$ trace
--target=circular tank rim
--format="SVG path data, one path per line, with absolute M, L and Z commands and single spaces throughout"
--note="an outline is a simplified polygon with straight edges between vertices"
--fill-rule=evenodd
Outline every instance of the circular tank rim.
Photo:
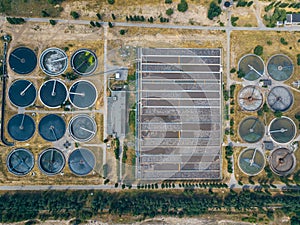
M 260 105 L 257 109 L 253 110 L 248 110 L 241 106 L 238 100 L 238 105 L 240 106 L 243 111 L 250 112 L 255 112 L 259 110 L 261 107 L 262 109 L 262 107 L 264 103 L 264 96 L 260 89 L 255 85 L 249 84 L 251 85 L 247 85 L 241 88 L 238 94 L 238 98 L 240 95 L 241 91 L 248 87 L 252 87 L 251 88 L 255 87 L 255 90 L 256 88 L 259 92 L 262 98 L 262 101 Z
M 66 93 L 66 97 L 64 101 L 65 103 L 69 97 L 69 92 L 67 87 L 65 83 L 60 79 L 50 79 L 44 82 L 43 83 L 40 87 L 38 92 L 39 98 L 42 104 L 48 108 L 51 109 L 56 109 L 61 107 L 61 105 L 55 107 L 49 106 L 42 101 L 40 93 L 42 88 L 44 85 L 45 84 L 48 82 L 56 80 L 56 81 L 60 83 L 65 87 Z
M 245 142 L 248 143 L 253 144 L 257 143 L 262 140 L 266 133 L 265 127 L 267 126 L 260 120 L 259 119 L 258 117 L 252 116 L 248 116 L 246 117 L 240 121 L 239 125 L 237 131 L 238 129 L 238 134 L 241 139 Z M 240 129 L 239 129 L 243 121 L 247 119 L 256 119 L 258 120 L 263 124 L 264 128 L 264 132 L 262 136 L 258 141 L 254 142 L 248 142 L 243 139 L 240 133 Z
M 7 93 L 10 102 L 12 105 L 18 108 L 24 108 L 32 106 L 36 101 L 38 93 L 37 89 L 34 84 L 31 80 L 19 79 L 15 79 L 10 85 L 8 91 L 8 95 Z M 13 103 L 10 98 L 9 94 L 9 90 L 12 85 L 16 82 L 19 81 L 23 81 L 21 80 L 29 81 L 34 86 L 36 94 L 35 98 L 33 102 L 33 103 L 23 107 L 18 106 Z
M 282 117 L 272 119 L 267 129 L 267 130 L 268 133 L 266 133 L 270 136 L 271 140 L 275 142 L 276 144 L 281 145 L 286 145 L 292 142 L 295 138 L 297 133 L 297 129 L 296 125 L 292 119 L 288 117 L 284 116 L 280 116 Z M 281 118 L 285 118 L 291 121 L 294 126 L 295 130 L 293 137 L 289 142 L 280 143 L 280 142 L 275 141 L 270 133 L 270 129 L 271 125 L 276 119 L 280 119 Z
M 50 147 L 48 148 L 43 150 L 38 156 L 38 166 L 40 171 L 44 174 L 48 176 L 53 176 L 59 174 L 65 167 L 66 163 L 66 159 L 62 151 L 54 147 Z M 54 173 L 49 173 L 42 169 L 40 161 L 42 156 L 49 150 L 52 150 L 50 149 L 54 149 L 62 156 L 63 160 L 63 165 L 62 167 L 58 172 Z
M 266 102 L 269 108 L 274 112 L 277 110 L 273 110 L 273 109 L 269 104 L 268 97 L 271 91 L 275 88 L 280 87 L 285 89 L 291 94 L 292 100 L 292 104 L 285 110 L 280 112 L 286 112 L 292 108 L 294 104 L 295 100 L 294 102 L 294 96 L 292 92 L 291 90 L 290 92 L 290 89 L 284 86 L 280 85 L 272 87 L 268 93 L 267 94 L 266 98 Z
M 295 71 L 294 64 L 290 57 L 284 54 L 277 54 L 270 56 L 270 57 L 267 62 L 266 66 L 266 70 L 269 76 L 272 79 L 276 81 L 283 82 L 289 80 L 291 78 Z M 276 56 L 283 56 L 289 59 L 292 64 L 293 68 L 292 66 L 293 69 L 291 74 L 290 77 L 284 80 L 277 80 L 273 78 L 270 74 L 268 70 L 268 65 L 270 61 L 273 57 L 275 57 Z
M 94 106 L 97 101 L 98 97 L 98 91 L 96 87 L 91 81 L 85 80 L 79 80 L 75 82 L 70 86 L 70 87 L 68 91 L 68 93 L 71 92 L 72 87 L 76 84 L 80 82 L 86 82 L 92 85 L 96 92 L 95 99 L 94 101 L 90 106 L 86 107 L 79 107 L 74 104 L 70 97 L 70 94 L 68 95 L 70 103 L 76 108 L 81 109 L 87 109 L 93 106 Z
M 263 71 L 263 75 L 265 74 L 266 70 L 266 66 L 262 58 L 259 56 L 255 54 L 249 53 L 250 54 L 246 54 L 241 57 L 238 62 L 238 71 L 240 68 L 240 64 L 241 60 L 242 60 L 246 57 L 250 56 L 254 56 L 258 58 L 260 58 L 258 59 L 262 62 L 264 70 Z M 242 78 L 248 81 L 252 82 L 258 80 L 259 78 L 258 76 L 258 78 L 252 81 L 251 80 L 247 80 L 248 79 Z
M 31 172 L 35 165 L 35 161 L 33 153 L 28 149 L 21 147 L 14 149 L 10 151 L 10 152 L 6 158 L 6 165 L 9 172 L 14 175 L 19 176 L 25 176 L 29 174 Z M 28 172 L 24 174 L 19 174 L 12 172 L 9 166 L 8 165 L 9 159 L 14 152 L 18 151 L 19 150 L 23 150 L 29 153 L 32 158 L 33 164 L 29 171 Z
M 95 119 L 94 119 L 88 115 L 84 114 L 79 114 L 75 116 L 71 118 L 71 119 L 68 124 L 68 129 L 69 133 L 74 140 L 76 141 L 83 142 L 87 142 L 94 138 L 96 134 L 97 130 L 97 125 L 95 121 Z M 90 119 L 91 119 L 92 122 L 95 129 L 95 134 L 93 134 L 87 139 L 82 140 L 77 138 L 76 137 L 71 131 L 71 125 L 74 120 L 80 117 L 84 117 Z
M 11 117 L 10 118 L 8 121 L 6 126 L 7 132 L 12 139 L 18 142 L 19 142 L 23 143 L 28 141 L 33 138 L 33 137 L 35 134 L 37 130 L 37 127 L 35 122 L 33 118 L 30 116 L 24 113 L 19 113 L 20 114 L 16 114 Z M 20 115 L 21 114 L 23 115 L 24 114 L 27 116 L 33 121 L 34 125 L 34 131 L 32 135 L 26 140 L 22 141 L 14 139 L 11 135 L 9 131 L 8 126 L 10 119 L 11 119 L 16 116 Z
M 248 150 L 252 150 L 251 149 L 255 150 L 255 148 L 250 148 L 252 147 L 248 148 L 247 148 L 241 151 L 238 158 L 238 166 L 239 168 L 245 175 L 250 176 L 255 176 L 262 172 L 262 171 L 264 168 L 266 164 L 266 158 L 262 150 L 261 150 L 257 148 L 257 152 L 258 150 L 262 155 L 264 160 L 263 161 L 263 165 L 260 171 L 254 174 L 249 174 L 245 172 L 245 171 L 241 169 L 240 164 L 240 158 L 242 154 L 243 153 Z
M 38 58 L 36 53 L 30 48 L 26 46 L 20 45 L 22 46 L 19 46 L 10 51 L 9 54 L 6 54 L 9 56 L 7 60 L 9 66 L 11 70 L 15 73 L 19 75 L 27 75 L 34 72 L 34 70 L 36 70 L 38 62 Z M 13 52 L 17 49 L 20 49 L 18 48 L 23 48 L 30 49 L 34 54 L 36 58 L 36 64 L 32 71 L 28 73 L 18 73 L 14 70 L 12 68 L 9 62 L 9 58 L 12 52 Z
M 39 120 L 38 127 L 38 133 L 44 140 L 52 143 L 55 142 L 59 141 L 59 140 L 65 136 L 67 131 L 66 126 L 67 125 L 65 119 L 61 116 L 55 113 L 50 113 L 44 116 Z M 49 116 L 52 116 L 50 115 L 54 116 L 52 115 L 59 117 L 64 122 L 65 130 L 65 131 L 61 138 L 57 139 L 57 141 L 47 140 L 46 137 L 45 139 L 43 135 L 41 135 L 40 130 L 40 124 L 43 119 Z
M 71 67 L 73 70 L 73 71 L 82 76 L 86 76 L 91 75 L 95 71 L 98 66 L 98 60 L 96 54 L 96 53 L 89 49 L 85 48 L 82 48 L 77 50 L 72 54 L 71 58 L 70 63 L 71 61 Z M 83 51 L 87 51 L 89 52 L 94 56 L 95 60 L 95 65 L 93 69 L 89 72 L 84 73 L 80 72 L 76 69 L 75 68 L 74 63 L 74 59 L 76 55 L 82 52 L 85 52 Z
M 96 165 L 96 159 L 95 155 L 93 151 L 84 147 L 80 147 L 82 148 L 75 148 L 69 155 L 67 162 L 69 168 L 71 172 L 75 175 L 79 177 L 83 177 L 88 175 L 95 169 Z M 95 160 L 95 163 L 92 169 L 89 173 L 83 175 L 77 174 L 74 172 L 73 171 L 70 166 L 69 163 L 70 155 L 77 150 L 81 150 L 80 149 L 88 150 L 93 156 Z
M 270 166 L 270 168 L 272 171 L 274 173 L 279 176 L 285 176 L 290 174 L 294 172 L 297 164 L 297 160 L 294 153 L 291 153 L 293 159 L 293 163 L 294 162 L 292 167 L 291 168 L 288 172 L 282 172 L 280 173 L 276 172 L 276 169 L 274 169 L 272 163 L 270 162 L 272 157 L 271 157 L 274 151 L 275 152 L 276 150 L 283 149 L 287 149 L 289 152 L 289 149 L 284 147 L 281 147 L 274 149 L 271 153 L 268 159 L 268 162 Z
M 62 74 L 67 70 L 69 61 L 68 57 L 65 51 L 59 48 L 55 47 L 51 47 L 46 49 L 41 53 L 41 54 L 39 58 L 39 65 L 41 69 L 45 74 L 49 76 L 54 77 L 58 76 Z M 42 62 L 42 60 L 44 57 L 44 55 L 50 50 L 56 50 L 62 53 L 67 57 L 66 62 L 65 68 L 59 73 L 55 73 L 55 74 L 48 73 L 48 71 L 44 66 Z

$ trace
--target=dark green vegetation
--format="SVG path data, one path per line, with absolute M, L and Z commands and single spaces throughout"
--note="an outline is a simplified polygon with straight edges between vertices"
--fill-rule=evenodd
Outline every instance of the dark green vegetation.
M 267 23 L 267 27 L 275 27 L 278 20 L 279 21 L 284 21 L 286 18 L 286 11 L 283 9 L 279 9 L 281 8 L 276 7 L 274 10 L 273 14 L 269 16 L 268 15 L 264 15 L 264 19 Z
M 254 49 L 254 54 L 255 54 L 259 56 L 261 56 L 263 53 L 263 47 L 261 45 L 257 45 Z
M 52 26 L 56 25 L 56 21 L 51 19 L 49 21 L 51 25 L 54 25 Z
M 188 2 L 187 4 L 186 0 L 181 0 L 179 4 L 177 6 L 178 11 L 183 12 L 184 12 L 188 10 Z
M 112 5 L 115 3 L 115 0 L 108 0 L 108 3 Z
M 0 0 L 0 13 L 5 13 L 5 15 L 12 16 L 18 16 L 29 17 L 27 16 L 35 17 L 39 17 L 42 15 L 48 15 L 52 17 L 58 17 L 63 10 L 62 6 L 56 7 L 53 6 L 59 4 L 64 1 L 62 0 Z
M 297 54 L 297 65 L 300 65 L 300 54 Z
M 253 3 L 253 1 L 250 1 L 248 2 L 244 0 L 238 0 L 237 5 L 235 6 L 240 7 L 250 7 Z
M 231 22 L 232 26 L 236 26 L 237 25 L 236 22 L 238 21 L 239 17 L 237 17 L 231 16 Z
M 293 3 L 283 3 L 280 1 L 272 1 L 270 4 L 265 7 L 265 12 L 267 12 L 274 8 L 274 7 L 285 8 L 292 8 L 299 9 L 300 7 L 300 2 L 296 3 L 297 2 Z
M 232 173 L 233 171 L 232 166 L 232 162 L 233 148 L 230 146 L 226 146 L 225 149 L 225 157 L 227 161 L 228 165 L 227 163 L 227 169 L 228 173 Z
M 74 19 L 78 19 L 80 16 L 77 12 L 73 11 L 71 11 L 70 14 Z
M 222 11 L 220 7 L 215 2 L 211 2 L 208 10 L 208 15 L 207 15 L 210 20 L 213 20 L 213 18 L 218 16 L 220 15 Z
M 220 212 L 225 210 L 229 213 L 247 212 L 250 214 L 260 212 L 258 213 L 267 214 L 267 207 L 274 207 L 283 214 L 293 217 L 295 221 L 299 220 L 300 210 L 300 192 L 271 195 L 264 192 L 254 192 L 244 191 L 240 193 L 231 192 L 221 196 L 213 192 L 212 189 L 201 193 L 188 188 L 183 192 L 173 193 L 166 191 L 143 191 L 139 190 L 118 192 L 89 191 L 58 191 L 6 193 L 0 196 L 0 214 L 1 222 L 14 222 L 37 218 L 43 221 L 47 219 L 65 219 L 76 218 L 80 220 L 86 220 L 96 216 L 108 214 L 116 215 L 120 216 L 124 215 L 141 216 L 142 218 L 153 217 L 158 215 L 179 216 L 194 216 L 207 213 Z
M 169 16 L 173 14 L 174 12 L 175 11 L 171 8 L 170 8 L 166 10 L 166 14 Z
M 7 17 L 6 20 L 11 24 L 21 24 L 25 23 L 25 20 L 22 18 L 11 17 Z

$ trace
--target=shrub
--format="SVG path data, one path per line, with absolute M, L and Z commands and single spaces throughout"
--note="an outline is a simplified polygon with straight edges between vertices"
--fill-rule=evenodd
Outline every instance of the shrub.
M 70 15 L 75 19 L 78 19 L 80 15 L 76 12 L 75 11 L 71 11 Z
M 211 1 L 210 6 L 208 10 L 208 15 L 207 15 L 210 20 L 213 20 L 213 18 L 219 16 L 221 13 L 222 12 L 220 7 L 214 2 L 212 2 Z
M 108 3 L 112 5 L 115 3 L 115 0 L 108 0 Z
M 188 9 L 188 2 L 187 4 L 186 0 L 181 0 L 181 1 L 177 6 L 178 11 L 183 12 L 187 11 Z
M 275 117 L 282 117 L 282 112 L 280 111 L 275 111 L 274 114 Z
M 236 73 L 238 74 L 238 78 L 242 78 L 245 77 L 246 74 L 241 70 L 240 70 Z
M 230 71 L 230 73 L 235 73 L 236 71 L 235 67 L 234 69 L 233 67 Z
M 92 21 L 90 21 L 90 25 L 93 27 L 95 27 L 96 26 L 94 22 Z
M 102 18 L 100 14 L 98 12 L 96 15 L 99 20 L 102 20 Z
M 237 25 L 236 22 L 239 18 L 240 17 L 236 17 L 232 16 L 231 18 L 231 22 L 232 26 L 236 26 Z
M 50 15 L 44 10 L 42 10 L 41 15 L 42 13 L 42 17 L 49 17 Z
M 56 26 L 56 21 L 54 20 L 49 20 L 50 24 L 54 26 L 55 24 Z
M 247 3 L 247 7 L 249 7 L 255 2 L 251 1 Z
M 281 37 L 280 40 L 281 44 L 286 45 L 288 45 L 288 42 L 284 39 L 286 38 Z
M 268 45 L 272 45 L 272 41 L 268 40 L 267 43 Z
M 254 50 L 254 54 L 255 54 L 259 56 L 261 56 L 263 53 L 263 47 L 261 45 L 257 45 Z
M 165 3 L 168 4 L 172 4 L 172 0 L 165 0 Z
M 297 65 L 300 65 L 300 54 L 297 54 Z
M 236 6 L 239 7 L 245 7 L 247 4 L 247 2 L 243 0 L 239 0 Z
M 120 35 L 124 35 L 126 32 L 126 30 L 122 29 L 119 31 Z
M 166 14 L 169 16 L 173 14 L 174 12 L 172 8 L 170 8 L 166 10 Z
M 25 20 L 22 18 L 10 17 L 8 17 L 6 18 L 9 23 L 12 24 L 21 24 L 25 23 Z

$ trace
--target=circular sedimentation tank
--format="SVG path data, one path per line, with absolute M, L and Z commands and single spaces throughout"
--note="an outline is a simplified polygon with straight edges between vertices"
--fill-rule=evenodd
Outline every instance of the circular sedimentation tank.
M 273 150 L 270 155 L 269 160 L 270 167 L 274 173 L 281 176 L 285 176 L 292 173 L 294 170 L 296 166 L 296 160 L 295 156 L 293 152 L 286 148 L 279 148 L 274 150 Z
M 33 105 L 36 99 L 37 93 L 36 89 L 34 85 L 31 81 L 25 80 L 17 80 L 13 82 L 9 88 L 8 94 L 10 102 L 17 107 L 23 107 L 21 108 L 27 107 Z
M 59 116 L 54 114 L 49 114 L 41 119 L 38 129 L 41 136 L 41 137 L 47 141 L 53 142 L 57 141 L 63 137 L 66 131 L 66 124 L 62 117 Z
M 94 119 L 93 119 L 87 115 L 77 115 L 70 120 L 69 125 L 69 132 L 73 138 L 75 140 L 81 142 L 86 142 L 92 139 L 95 135 L 97 131 L 96 123 Z
M 290 78 L 293 73 L 293 69 L 294 70 L 292 61 L 288 56 L 280 54 L 276 55 L 275 55 L 270 58 L 267 64 L 267 70 L 269 75 L 275 80 L 280 81 L 284 81 Z
M 265 127 L 263 123 L 258 118 L 254 117 L 247 117 L 240 123 L 239 128 L 239 134 L 242 139 L 246 142 L 250 143 L 254 143 L 257 142 L 262 139 L 265 133 Z
M 79 149 L 77 149 L 72 152 L 69 157 L 68 162 L 69 167 L 72 172 L 77 175 L 82 176 L 89 174 L 93 169 L 95 165 L 95 157 L 93 153 L 90 150 L 81 148 Z
M 241 152 L 238 159 L 238 164 L 241 171 L 249 176 L 253 176 L 259 174 L 263 169 L 265 165 L 265 159 L 263 154 L 259 149 L 255 149 L 249 148 L 251 149 L 246 149 Z
M 68 96 L 68 91 L 66 85 L 61 81 L 57 79 L 52 79 L 43 83 L 43 84 L 40 88 L 39 93 L 40 99 L 43 104 L 49 108 L 59 108 L 67 100 Z
M 97 99 L 97 90 L 94 84 L 89 81 L 83 80 L 81 80 L 76 82 L 70 87 L 69 92 L 69 98 L 71 103 L 76 107 L 80 109 L 86 109 L 93 106 L 95 103 Z
M 41 55 L 40 58 L 40 66 L 44 73 L 45 73 L 50 76 L 57 76 L 63 73 L 67 69 L 68 63 L 68 58 L 65 52 L 62 50 L 58 48 L 49 48 L 45 50 L 44 50 Z
M 292 106 L 293 102 L 293 96 L 291 92 L 285 87 L 281 86 L 277 86 L 273 88 L 272 88 L 269 93 L 267 97 L 267 100 L 268 104 L 273 111 L 279 111 L 283 112 L 286 111 Z
M 9 57 L 9 64 L 11 69 L 15 72 L 22 75 L 31 73 L 35 68 L 37 64 L 37 59 L 36 55 L 32 49 L 25 47 L 20 47 L 15 49 L 11 52 L 11 53 Z
M 71 60 L 71 66 L 74 71 L 79 74 L 83 76 L 86 76 L 91 74 L 96 70 L 98 62 L 97 58 L 95 53 L 88 49 L 79 49 L 72 55 Z
M 12 173 L 19 176 L 25 175 L 27 174 L 33 169 L 34 165 L 34 157 L 32 153 L 28 150 L 24 148 L 17 148 L 10 152 L 7 158 L 6 162 L 8 170 Z
M 26 141 L 30 139 L 34 134 L 35 130 L 36 129 L 34 120 L 29 116 L 25 114 L 16 114 L 18 115 L 14 115 L 9 121 L 7 125 L 7 129 L 9 134 L 14 140 L 19 141 Z
M 61 172 L 65 165 L 65 158 L 62 152 L 59 150 L 55 148 L 49 148 L 45 150 L 39 155 L 38 162 L 38 164 L 41 171 L 47 175 L 54 175 L 59 173 L 60 172 Z
M 239 93 L 239 104 L 243 110 L 249 111 L 253 111 L 257 110 L 262 106 L 263 102 L 263 96 L 258 87 L 257 87 L 253 85 L 251 85 L 244 87 Z
M 253 54 L 247 54 L 249 55 L 244 55 L 240 60 L 238 64 L 238 71 L 242 71 L 240 72 L 244 73 L 244 77 L 246 80 L 253 81 L 261 77 L 264 73 L 264 63 L 262 59 L 258 56 Z
M 296 127 L 294 123 L 290 118 L 286 117 L 282 117 L 280 118 L 276 118 L 271 121 L 269 128 L 269 133 L 271 137 L 275 142 L 283 144 L 287 143 L 291 141 L 292 141 L 296 134 Z

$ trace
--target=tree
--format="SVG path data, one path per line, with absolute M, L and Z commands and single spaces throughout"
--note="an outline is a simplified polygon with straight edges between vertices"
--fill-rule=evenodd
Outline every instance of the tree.
M 113 24 L 110 22 L 108 22 L 109 27 L 112 28 L 113 28 Z
M 236 73 L 238 74 L 238 78 L 242 78 L 245 77 L 246 74 L 241 70 L 240 70 Z
M 259 56 L 261 56 L 263 53 L 263 47 L 261 45 L 257 45 L 254 50 L 254 54 L 255 54 Z
M 115 0 L 108 0 L 108 3 L 112 5 L 115 3 Z
M 119 31 L 120 35 L 124 35 L 127 31 L 123 29 L 122 29 Z
M 95 27 L 96 26 L 94 22 L 92 21 L 90 21 L 90 25 L 93 27 Z
M 177 6 L 178 11 L 183 12 L 187 11 L 188 9 L 188 2 L 187 4 L 186 0 L 181 0 L 181 1 Z
M 101 14 L 97 13 L 96 15 L 99 20 L 102 20 Z
M 216 17 L 220 15 L 222 11 L 221 9 L 215 2 L 211 2 L 208 10 L 208 15 L 207 15 L 210 20 L 211 20 L 215 19 L 213 18 Z
M 50 16 L 45 10 L 41 10 L 43 11 L 40 13 L 42 13 L 42 17 L 49 17 Z
M 165 3 L 168 4 L 172 4 L 172 0 L 165 0 Z
M 113 20 L 117 19 L 115 18 L 117 17 L 113 14 L 111 14 Z
M 230 73 L 235 73 L 236 71 L 235 67 L 234 69 L 233 67 L 230 71 Z
M 76 12 L 75 11 L 71 11 L 70 15 L 75 19 L 78 19 L 80 15 Z
M 300 65 L 300 54 L 297 54 L 297 65 Z
M 56 26 L 56 21 L 51 19 L 50 21 L 49 19 L 50 24 L 54 26 L 55 24 Z
M 170 8 L 166 10 L 166 14 L 169 16 L 173 14 L 174 12 L 172 8 Z
M 95 22 L 95 24 L 97 27 L 101 27 L 101 24 L 99 22 Z
M 282 117 L 282 112 L 280 111 L 275 111 L 274 114 L 275 117 Z

